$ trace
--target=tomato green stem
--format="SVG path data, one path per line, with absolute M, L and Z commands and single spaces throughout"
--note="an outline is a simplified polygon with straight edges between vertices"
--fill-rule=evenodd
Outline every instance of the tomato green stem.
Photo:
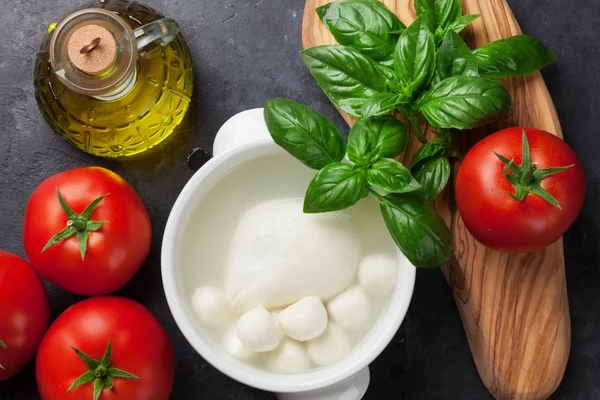
M 87 247 L 87 241 L 89 233 L 97 230 L 108 221 L 91 221 L 91 216 L 94 210 L 98 205 L 108 194 L 98 197 L 89 204 L 81 214 L 75 213 L 66 202 L 57 186 L 56 189 L 57 196 L 61 207 L 69 219 L 65 228 L 50 238 L 42 250 L 43 252 L 55 244 L 61 241 L 76 235 L 78 240 L 79 247 L 82 260 L 84 260 Z
M 128 372 L 116 368 L 111 365 L 112 351 L 112 342 L 109 340 L 104 356 L 100 361 L 92 358 L 78 349 L 72 348 L 88 367 L 88 370 L 81 375 L 67 390 L 67 393 L 76 388 L 84 384 L 93 382 L 93 400 L 98 400 L 105 386 L 111 391 L 114 386 L 113 378 L 123 378 L 140 380 L 140 378 Z
M 81 219 L 75 219 L 74 221 L 73 219 L 71 226 L 77 230 L 78 231 L 84 231 L 86 228 L 86 221 Z
M 536 169 L 537 169 L 536 164 L 531 163 L 528 165 L 523 167 L 523 172 L 520 178 L 520 183 L 524 185 L 530 185 L 534 180 L 534 173 Z
M 525 130 L 522 131 L 522 165 L 516 165 L 513 160 L 510 160 L 502 155 L 494 153 L 505 165 L 504 172 L 505 178 L 515 187 L 515 194 L 509 192 L 509 194 L 515 201 L 521 201 L 529 194 L 536 195 L 551 204 L 560 209 L 561 208 L 558 200 L 545 190 L 541 185 L 541 181 L 547 177 L 564 171 L 572 167 L 572 165 L 561 167 L 555 167 L 539 169 L 536 164 L 531 162 L 530 153 L 530 149 Z
M 95 369 L 94 374 L 95 378 L 100 378 L 106 376 L 107 372 L 107 371 L 106 367 L 101 364 Z

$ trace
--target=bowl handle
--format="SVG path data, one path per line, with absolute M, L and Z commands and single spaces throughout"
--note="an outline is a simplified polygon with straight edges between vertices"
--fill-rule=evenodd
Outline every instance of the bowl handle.
M 314 391 L 291 393 L 276 393 L 278 400 L 358 400 L 362 399 L 368 388 L 370 380 L 370 375 L 368 365 L 354 375 L 341 382 Z
M 213 156 L 215 157 L 232 148 L 258 139 L 270 138 L 263 114 L 264 110 L 262 107 L 241 112 L 233 116 L 222 125 L 217 134 L 213 143 Z

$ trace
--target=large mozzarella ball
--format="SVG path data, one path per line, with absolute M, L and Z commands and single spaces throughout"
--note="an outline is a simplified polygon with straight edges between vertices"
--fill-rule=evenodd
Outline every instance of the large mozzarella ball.
M 359 282 L 368 292 L 378 296 L 382 296 L 388 294 L 395 285 L 397 272 L 397 262 L 393 257 L 381 254 L 377 254 L 366 257 L 361 263 L 358 276 Z
M 350 340 L 348 336 L 340 327 L 333 323 L 329 323 L 324 333 L 307 343 L 308 354 L 314 363 L 321 366 L 330 365 L 342 359 L 350 350 Z
M 248 211 L 240 221 L 230 247 L 226 267 L 227 274 L 225 288 L 225 293 L 232 311 L 242 313 L 256 307 L 265 307 L 271 309 L 284 308 L 308 295 L 315 295 L 323 299 L 328 299 L 346 288 L 356 277 L 360 259 L 360 242 L 348 214 L 342 212 L 318 214 L 303 214 L 303 199 L 293 199 L 275 200 L 262 203 Z
M 227 307 L 226 300 L 223 293 L 219 289 L 212 287 L 202 287 L 195 290 L 192 300 L 192 307 L 197 317 L 206 325 L 215 326 L 221 324 L 226 319 L 227 311 Z
M 314 338 L 320 335 L 326 328 L 328 319 L 326 310 L 320 298 L 316 296 L 310 296 L 302 299 L 281 311 L 278 315 L 278 322 L 284 333 L 293 339 L 300 341 L 306 341 Z
M 343 292 L 331 300 L 326 307 L 330 318 L 338 324 L 342 329 L 353 330 L 359 328 L 365 321 L 369 314 L 369 301 L 363 289 L 359 286 L 355 286 Z
M 270 351 L 276 348 L 279 344 L 282 334 L 280 329 L 275 322 L 268 311 L 261 307 L 250 310 L 241 316 L 237 324 L 237 336 L 242 344 L 252 351 L 257 352 L 261 352 Z
M 241 360 L 246 361 L 250 360 L 256 353 L 252 352 L 252 351 L 242 344 L 237 335 L 235 326 L 233 326 L 225 332 L 223 341 L 223 345 L 226 351 L 231 355 Z
M 277 349 L 268 354 L 267 366 L 269 370 L 280 373 L 301 373 L 307 371 L 310 367 L 310 361 L 305 347 L 303 344 L 289 340 L 284 340 Z

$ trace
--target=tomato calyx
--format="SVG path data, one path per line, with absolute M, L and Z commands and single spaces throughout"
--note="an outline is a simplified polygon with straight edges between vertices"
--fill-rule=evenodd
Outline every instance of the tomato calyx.
M 527 194 L 533 194 L 538 196 L 559 209 L 561 209 L 560 205 L 557 199 L 541 187 L 541 181 L 545 178 L 551 175 L 562 172 L 574 166 L 572 165 L 561 167 L 554 167 L 542 169 L 538 169 L 536 164 L 531 162 L 529 145 L 525 130 L 522 131 L 522 161 L 521 165 L 516 165 L 514 161 L 494 152 L 499 159 L 506 164 L 504 168 L 504 176 L 515 187 L 515 194 L 508 192 L 511 197 L 517 201 L 522 201 Z
M 78 349 L 72 347 L 77 354 L 85 363 L 89 369 L 85 372 L 67 389 L 67 393 L 83 384 L 87 383 L 94 382 L 93 400 L 98 400 L 104 387 L 107 387 L 110 391 L 114 386 L 113 378 L 123 378 L 140 380 L 140 378 L 128 372 L 116 368 L 111 365 L 112 351 L 112 344 L 110 339 L 105 352 L 101 360 L 97 360 L 90 357 Z
M 91 215 L 96 206 L 109 194 L 98 197 L 89 204 L 81 214 L 77 214 L 72 210 L 63 197 L 57 186 L 56 189 L 57 196 L 61 207 L 69 219 L 66 227 L 51 238 L 42 249 L 42 253 L 53 245 L 67 238 L 77 235 L 80 252 L 83 261 L 84 260 L 87 247 L 87 243 L 89 232 L 97 231 L 103 225 L 109 221 L 90 221 Z

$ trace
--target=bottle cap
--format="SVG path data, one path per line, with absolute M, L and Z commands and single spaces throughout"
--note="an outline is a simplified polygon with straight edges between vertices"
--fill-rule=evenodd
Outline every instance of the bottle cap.
M 97 97 L 108 98 L 131 87 L 135 81 L 135 71 L 138 54 L 137 44 L 134 32 L 124 19 L 109 11 L 98 8 L 86 8 L 75 12 L 67 16 L 60 22 L 52 33 L 49 48 L 50 62 L 54 72 L 64 85 L 70 89 L 82 94 Z
M 116 43 L 111 33 L 105 28 L 95 24 L 91 24 L 82 26 L 74 31 L 68 41 L 68 56 L 71 62 L 75 67 L 84 72 L 91 75 L 96 75 L 104 73 L 110 69 L 115 63 L 117 51 L 116 47 Z

